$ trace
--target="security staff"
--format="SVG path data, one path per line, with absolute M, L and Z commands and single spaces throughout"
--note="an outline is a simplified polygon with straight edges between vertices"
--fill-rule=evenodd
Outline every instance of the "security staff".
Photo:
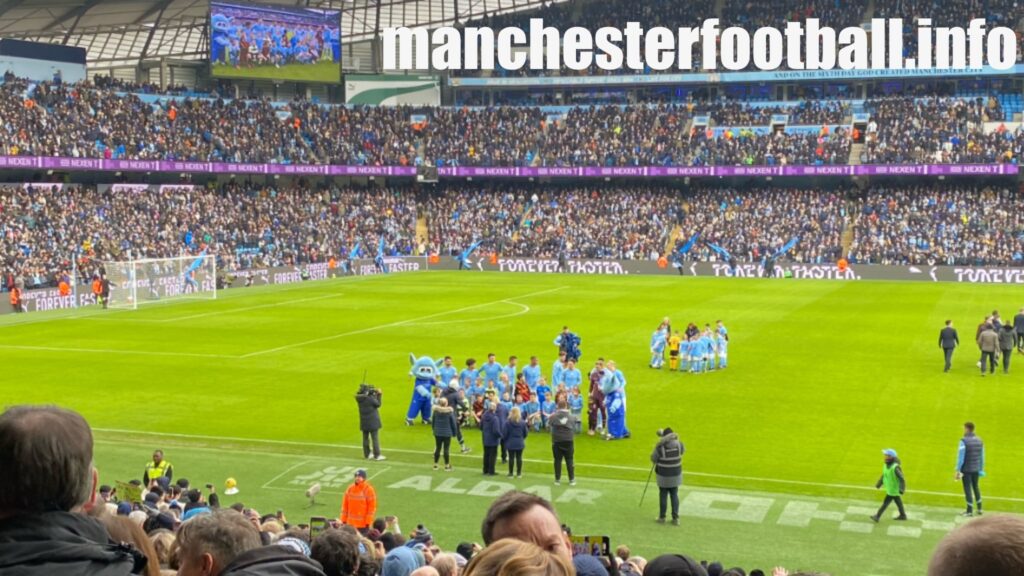
M 657 523 L 665 523 L 666 517 L 668 500 L 671 499 L 671 506 L 672 524 L 679 526 L 679 506 L 678 489 L 682 482 L 682 459 L 685 448 L 671 428 L 658 431 L 659 439 L 651 455 L 651 460 L 654 465 L 659 491 L 659 515 L 657 519 Z
M 342 523 L 353 527 L 361 533 L 366 533 L 374 521 L 377 508 L 377 501 L 374 488 L 368 482 L 366 470 L 360 469 L 356 471 L 353 484 L 349 486 L 345 493 L 339 519 Z
M 164 455 L 161 449 L 153 452 L 152 461 L 147 464 L 144 471 L 143 482 L 144 487 L 149 487 L 151 483 L 161 477 L 166 477 L 169 483 L 172 479 L 173 473 L 171 462 L 164 460 Z
M 959 341 L 957 332 L 952 326 L 952 320 L 946 320 L 944 328 L 940 331 L 939 342 L 939 346 L 943 349 L 945 358 L 945 365 L 944 372 L 948 372 L 951 367 L 951 362 L 954 349 L 959 345 Z

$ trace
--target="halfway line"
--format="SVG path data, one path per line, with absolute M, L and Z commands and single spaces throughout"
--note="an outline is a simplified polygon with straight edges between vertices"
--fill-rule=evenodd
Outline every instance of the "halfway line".
M 254 357 L 333 340 L 349 336 L 366 333 L 388 328 L 401 326 L 429 319 L 479 308 L 505 302 L 509 300 L 526 298 L 558 291 L 568 288 L 568 286 L 562 286 L 557 288 L 501 299 L 419 317 L 366 328 L 314 339 L 304 341 L 268 349 L 253 352 L 239 356 L 240 360 Z

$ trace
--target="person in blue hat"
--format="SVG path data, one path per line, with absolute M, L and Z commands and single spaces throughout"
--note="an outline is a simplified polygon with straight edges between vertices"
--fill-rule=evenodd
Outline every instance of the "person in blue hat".
M 885 459 L 882 475 L 876 484 L 876 488 L 884 487 L 886 495 L 882 505 L 876 514 L 870 517 L 875 523 L 879 522 L 881 516 L 890 504 L 895 502 L 900 514 L 893 520 L 906 521 L 907 517 L 902 500 L 906 487 L 905 479 L 901 466 L 901 462 L 895 450 L 886 448 L 883 452 Z

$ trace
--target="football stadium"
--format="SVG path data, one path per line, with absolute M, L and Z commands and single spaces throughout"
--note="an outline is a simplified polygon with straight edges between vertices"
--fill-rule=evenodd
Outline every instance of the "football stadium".
M 0 0 L 0 575 L 618 576 L 1018 576 L 1024 573 L 1024 456 L 1019 413 L 1024 397 L 1024 198 L 1018 160 L 1024 151 L 1024 76 L 1017 39 L 1024 28 L 1024 6 L 1012 0 L 561 0 L 328 0 L 236 2 L 201 0 Z M 651 45 L 688 35 L 667 63 Z M 770 43 L 800 25 L 803 45 Z M 450 38 L 464 34 L 467 42 L 452 66 Z

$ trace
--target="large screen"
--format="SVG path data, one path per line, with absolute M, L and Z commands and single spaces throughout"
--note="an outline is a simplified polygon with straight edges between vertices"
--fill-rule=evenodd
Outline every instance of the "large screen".
M 212 74 L 216 77 L 239 78 L 259 78 L 306 82 L 340 82 L 341 47 L 340 42 L 340 11 L 252 4 L 243 5 L 218 2 L 210 2 L 210 36 Z

